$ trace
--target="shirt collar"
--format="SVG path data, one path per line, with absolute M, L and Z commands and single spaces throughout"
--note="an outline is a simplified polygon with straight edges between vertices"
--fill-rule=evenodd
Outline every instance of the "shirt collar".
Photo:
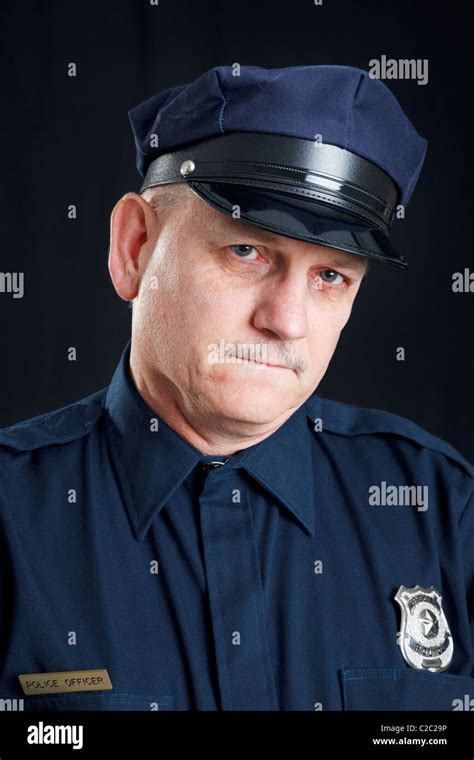
M 143 540 L 156 516 L 175 491 L 191 473 L 202 459 L 201 452 L 185 440 L 152 410 L 141 397 L 131 377 L 129 366 L 131 340 L 126 345 L 108 388 L 105 399 L 107 437 L 133 532 L 137 540 Z M 303 404 L 275 432 L 259 443 L 237 452 L 230 458 L 225 467 L 242 468 L 286 508 L 304 531 L 312 537 L 315 533 L 315 507 L 313 474 L 311 416 Z

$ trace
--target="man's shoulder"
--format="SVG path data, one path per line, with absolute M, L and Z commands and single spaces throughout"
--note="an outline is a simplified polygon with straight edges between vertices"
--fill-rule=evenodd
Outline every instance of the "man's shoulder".
M 410 442 L 415 446 L 442 455 L 450 461 L 462 467 L 470 476 L 474 478 L 474 465 L 467 459 L 449 442 L 433 434 L 410 419 L 382 409 L 362 407 L 339 401 L 326 398 L 314 393 L 306 402 L 305 406 L 307 414 L 315 423 L 315 430 L 319 429 L 336 435 L 354 437 L 359 436 L 384 438 L 394 444 L 397 440 Z
M 0 429 L 0 453 L 6 450 L 27 451 L 54 444 L 64 444 L 82 438 L 90 433 L 103 413 L 104 409 L 103 403 L 107 390 L 107 386 L 70 404 L 18 422 Z

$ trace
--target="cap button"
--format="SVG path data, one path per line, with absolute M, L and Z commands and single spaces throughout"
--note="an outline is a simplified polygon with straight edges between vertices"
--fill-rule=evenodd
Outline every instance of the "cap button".
M 182 176 L 187 176 L 192 173 L 195 169 L 195 163 L 191 160 L 186 160 L 181 164 L 180 168 L 180 172 Z

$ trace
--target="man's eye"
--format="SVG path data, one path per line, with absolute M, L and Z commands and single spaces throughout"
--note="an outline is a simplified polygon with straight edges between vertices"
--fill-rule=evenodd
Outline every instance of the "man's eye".
M 260 255 L 259 251 L 253 246 L 249 244 L 237 244 L 229 246 L 239 258 L 246 260 L 253 260 Z M 251 253 L 251 255 L 247 254 Z
M 323 281 L 329 284 L 334 284 L 337 277 L 341 278 L 341 280 L 335 284 L 339 284 L 344 281 L 344 277 L 339 273 L 334 270 L 330 269 L 321 270 L 319 274 Z

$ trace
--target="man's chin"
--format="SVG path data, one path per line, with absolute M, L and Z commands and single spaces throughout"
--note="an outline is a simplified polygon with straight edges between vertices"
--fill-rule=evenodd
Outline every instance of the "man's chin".
M 221 388 L 219 395 L 212 400 L 213 414 L 217 417 L 252 427 L 256 425 L 270 425 L 288 414 L 289 409 L 299 406 L 298 399 L 293 399 L 288 393 L 276 392 L 268 388 L 258 388 L 246 387 L 244 393 L 242 388 L 229 388 L 229 392 L 224 395 Z
M 213 368 L 211 375 L 212 396 L 209 400 L 214 415 L 253 425 L 270 423 L 285 415 L 289 409 L 297 408 L 304 400 L 302 389 L 295 372 L 291 369 L 263 367 L 254 367 L 250 369 L 242 365 L 221 364 Z

